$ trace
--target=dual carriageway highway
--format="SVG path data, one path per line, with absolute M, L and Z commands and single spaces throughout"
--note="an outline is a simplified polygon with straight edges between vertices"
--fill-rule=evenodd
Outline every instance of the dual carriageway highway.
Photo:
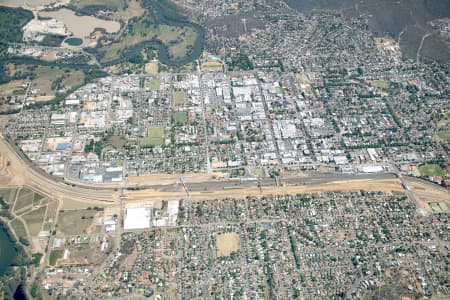
M 251 180 L 221 180 L 209 178 L 199 182 L 189 182 L 184 175 L 170 184 L 160 184 L 154 179 L 148 182 L 143 182 L 138 185 L 129 185 L 125 182 L 112 184 L 94 184 L 74 182 L 66 182 L 46 174 L 26 158 L 22 152 L 8 142 L 4 137 L 0 135 L 0 152 L 6 172 L 0 179 L 0 185 L 5 186 L 27 186 L 42 194 L 61 200 L 70 200 L 101 205 L 135 201 L 166 200 L 186 199 L 195 200 L 204 200 L 222 198 L 241 197 L 274 194 L 348 190 L 403 190 L 399 179 L 395 173 L 366 174 L 361 175 L 334 173 L 301 173 L 297 176 L 288 176 L 275 178 L 267 178 Z

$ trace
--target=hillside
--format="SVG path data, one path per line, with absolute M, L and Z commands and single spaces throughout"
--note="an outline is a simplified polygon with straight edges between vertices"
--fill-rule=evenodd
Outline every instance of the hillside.
M 395 39 L 399 39 L 403 54 L 406 59 L 415 59 L 423 37 L 427 34 L 430 34 L 425 40 L 420 54 L 421 62 L 437 61 L 441 63 L 446 63 L 450 62 L 450 48 L 448 42 L 434 31 L 429 24 L 430 21 L 450 16 L 450 2 L 439 0 L 402 0 L 398 1 L 386 0 L 372 1 L 374 0 L 286 0 L 289 6 L 298 10 L 304 13 L 320 10 L 339 10 L 343 11 L 345 15 L 351 17 L 365 14 L 371 16 L 369 23 L 371 29 L 376 35 L 380 36 L 389 35 Z

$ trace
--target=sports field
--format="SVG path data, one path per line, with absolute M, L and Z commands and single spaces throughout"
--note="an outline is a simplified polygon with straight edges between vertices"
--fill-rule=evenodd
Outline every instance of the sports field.
M 140 143 L 142 147 L 157 146 L 162 146 L 164 143 L 164 128 L 162 127 L 149 127 L 148 130 L 147 137 L 141 139 Z
M 426 164 L 421 166 L 420 165 L 419 169 L 422 176 L 434 177 L 435 176 L 442 176 L 446 173 L 444 171 L 439 165 L 435 164 Z
M 236 233 L 232 232 L 230 233 L 224 233 L 217 235 L 216 239 L 217 255 L 218 256 L 228 256 L 233 252 L 234 252 L 238 251 L 240 246 L 239 237 Z
M 175 111 L 174 114 L 174 121 L 176 125 L 184 125 L 188 123 L 188 116 L 187 112 L 181 111 Z
M 185 91 L 179 90 L 175 91 L 174 91 L 172 95 L 173 100 L 173 104 L 176 106 L 183 105 L 187 103 L 187 97 Z

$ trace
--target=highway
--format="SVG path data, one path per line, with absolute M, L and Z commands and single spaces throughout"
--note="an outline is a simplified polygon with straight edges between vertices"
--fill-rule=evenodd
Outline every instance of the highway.
M 180 184 L 165 185 L 151 184 L 138 187 L 141 190 L 148 189 L 152 189 L 164 192 L 177 192 L 185 188 L 189 190 L 189 192 L 206 192 L 216 190 L 227 190 L 252 188 L 261 186 L 262 190 L 265 187 L 288 186 L 292 186 L 318 184 L 325 184 L 340 181 L 365 180 L 395 179 L 396 178 L 395 174 L 388 173 L 372 174 L 364 174 L 358 175 L 334 173 L 310 173 L 306 176 L 294 176 L 278 177 L 278 185 L 274 178 L 265 178 L 250 180 L 215 180 L 193 183 L 180 182 Z
M 88 188 L 70 185 L 52 178 L 53 177 L 42 174 L 42 171 L 38 171 L 20 156 L 18 154 L 12 146 L 1 136 L 0 139 L 0 151 L 1 155 L 8 163 L 9 178 L 2 178 L 2 185 L 8 186 L 26 185 L 43 194 L 60 200 L 69 199 L 84 202 L 90 202 L 94 203 L 105 202 L 114 202 L 118 194 L 114 189 L 106 189 Z
M 9 162 L 8 171 L 10 175 L 8 178 L 1 177 L 0 183 L 4 186 L 28 186 L 40 193 L 64 201 L 65 199 L 94 204 L 119 204 L 119 196 L 122 190 L 124 202 L 178 199 L 203 200 L 261 195 L 276 194 L 302 193 L 339 190 L 357 190 L 361 189 L 374 190 L 402 190 L 400 182 L 395 173 L 369 174 L 356 175 L 352 174 L 330 173 L 301 173 L 297 176 L 288 176 L 275 178 L 270 178 L 239 180 L 221 180 L 207 179 L 202 182 L 191 182 L 179 180 L 174 183 L 163 185 L 155 181 L 150 181 L 146 184 L 138 187 L 127 187 L 125 182 L 114 185 L 104 185 L 84 183 L 80 184 L 72 182 L 68 183 L 44 173 L 29 161 L 21 151 L 17 152 L 15 148 L 0 135 L 0 155 Z

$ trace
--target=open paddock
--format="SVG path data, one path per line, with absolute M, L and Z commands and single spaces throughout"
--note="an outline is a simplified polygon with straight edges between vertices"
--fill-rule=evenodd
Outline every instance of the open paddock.
M 31 236 L 37 236 L 42 229 L 42 227 L 44 220 L 45 215 L 47 208 L 47 206 L 42 206 L 37 209 L 31 211 L 23 215 L 22 216 L 22 217 L 26 223 L 28 228 L 28 230 Z
M 27 230 L 24 223 L 19 219 L 17 218 L 10 223 L 17 237 L 27 238 L 28 236 Z
M 413 192 L 419 203 L 420 207 L 424 210 L 428 212 L 434 212 L 430 206 L 431 203 L 445 203 L 439 206 L 450 208 L 450 192 L 444 188 L 435 184 L 424 181 L 419 179 L 409 178 L 408 180 L 408 184 L 410 188 Z
M 96 203 L 89 201 L 79 201 L 72 199 L 65 199 L 62 204 L 62 205 L 61 209 L 69 211 L 74 210 L 83 210 L 88 208 L 89 207 L 93 207 L 95 206 L 100 207 L 104 207 L 107 205 L 103 202 L 94 202 Z
M 89 210 L 80 210 L 60 211 L 58 224 L 57 229 L 58 234 L 71 235 L 77 235 L 81 234 L 88 233 L 91 226 L 94 225 L 94 217 L 100 213 L 94 210 Z
M 0 189 L 0 196 L 6 203 L 10 204 L 14 203 L 16 195 L 18 190 L 14 188 L 7 188 L 5 189 Z
M 17 214 L 18 213 L 25 209 L 31 208 L 34 202 L 35 193 L 27 188 L 22 188 L 24 189 L 20 189 L 20 190 L 15 203 L 14 210 Z
M 97 28 L 102 28 L 106 31 L 110 33 L 117 33 L 120 29 L 120 23 L 115 21 L 107 20 L 100 19 L 92 16 L 78 15 L 73 11 L 65 8 L 63 8 L 56 11 L 43 11 L 38 14 L 42 17 L 53 18 L 58 20 L 64 23 L 67 27 L 69 31 L 73 33 L 73 37 L 76 37 L 84 40 L 83 44 L 79 46 L 86 46 L 87 43 L 90 35 Z
M 105 256 L 100 250 L 99 244 L 88 244 L 76 246 L 69 247 L 70 254 L 69 258 L 67 262 L 61 261 L 61 265 L 66 263 L 76 265 L 90 264 L 91 265 L 99 265 L 104 260 Z

